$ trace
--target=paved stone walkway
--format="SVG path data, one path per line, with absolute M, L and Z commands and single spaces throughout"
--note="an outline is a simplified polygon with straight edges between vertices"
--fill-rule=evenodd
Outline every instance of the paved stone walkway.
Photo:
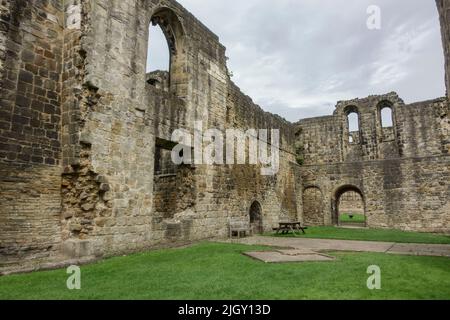
M 331 251 L 345 251 L 368 252 L 411 255 L 422 256 L 433 256 L 450 257 L 450 245 L 430 244 L 402 244 L 390 242 L 357 241 L 318 239 L 293 238 L 265 237 L 261 236 L 255 236 L 253 237 L 229 241 L 251 245 L 263 245 L 281 248 L 304 249 L 308 249 L 316 252 Z

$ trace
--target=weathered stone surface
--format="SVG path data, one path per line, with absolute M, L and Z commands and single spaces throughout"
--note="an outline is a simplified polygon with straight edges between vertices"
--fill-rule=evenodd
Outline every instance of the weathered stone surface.
M 297 138 L 304 146 L 304 165 L 299 169 L 300 183 L 304 186 L 303 199 L 303 215 L 305 222 L 311 225 L 337 224 L 339 200 L 346 191 L 356 192 L 362 196 L 368 226 L 430 232 L 450 232 L 450 191 L 449 187 L 450 167 L 450 158 L 448 152 L 448 142 L 449 132 L 446 126 L 450 120 L 448 111 L 450 106 L 445 98 L 406 105 L 394 92 L 386 95 L 338 102 L 334 115 L 322 118 L 301 120 L 297 125 L 299 134 Z M 360 130 L 357 134 L 359 138 L 349 142 L 347 115 L 350 110 L 359 114 Z M 393 128 L 382 128 L 380 109 L 386 106 L 391 106 L 393 114 Z M 385 130 L 391 130 L 394 134 L 386 137 Z

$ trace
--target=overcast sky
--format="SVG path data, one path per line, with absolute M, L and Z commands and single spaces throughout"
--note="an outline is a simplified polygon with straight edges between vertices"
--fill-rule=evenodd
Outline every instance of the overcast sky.
M 178 0 L 183 5 L 218 36 L 227 49 L 228 66 L 233 75 L 232 80 L 263 109 L 280 115 L 293 122 L 303 118 L 332 114 L 337 101 L 396 91 L 408 103 L 445 96 L 444 77 L 444 62 L 437 9 L 434 0 L 206 0 Z M 150 51 L 154 54 L 149 56 L 151 69 L 165 68 L 167 49 L 160 31 L 152 31 Z M 369 16 L 366 11 L 371 4 L 381 7 L 381 30 L 368 30 L 366 23 Z

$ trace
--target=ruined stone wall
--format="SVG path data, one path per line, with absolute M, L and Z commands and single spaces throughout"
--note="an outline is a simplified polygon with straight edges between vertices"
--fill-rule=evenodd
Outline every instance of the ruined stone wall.
M 408 105 L 402 106 L 396 114 L 397 119 L 399 154 L 400 157 L 422 157 L 442 155 L 449 155 L 448 146 L 448 123 L 449 119 L 447 99 L 437 99 L 433 101 L 420 102 Z
M 81 114 L 81 105 L 86 99 L 86 87 L 83 82 L 84 74 L 84 68 L 86 52 L 81 48 L 82 26 L 86 26 L 86 21 L 82 21 L 82 11 L 87 9 L 86 5 L 83 9 L 80 1 L 74 0 L 68 0 L 64 2 L 64 18 L 65 24 L 63 46 L 63 55 L 62 59 L 63 67 L 61 78 L 62 86 L 62 96 L 61 100 L 62 120 L 61 137 L 63 161 L 63 167 L 79 164 L 79 154 L 81 151 L 79 130 L 82 123 Z
M 67 144 L 68 166 L 65 170 L 63 195 L 63 238 L 66 256 L 72 257 L 84 247 L 83 255 L 98 255 L 142 248 L 149 243 L 149 229 L 152 206 L 154 138 L 151 117 L 144 102 L 146 35 L 148 29 L 145 4 L 140 1 L 133 2 L 83 1 L 80 5 L 81 23 L 72 30 L 74 43 L 68 45 L 68 49 L 73 46 L 72 53 L 67 57 L 81 58 L 74 73 L 69 73 L 67 87 L 68 92 L 66 112 L 70 115 L 66 126 L 68 135 Z M 80 31 L 81 38 L 77 39 Z
M 313 183 L 321 190 L 323 197 L 320 202 L 324 210 L 324 224 L 328 225 L 336 223 L 337 207 L 340 192 L 357 188 L 363 193 L 367 222 L 370 227 L 378 227 L 431 232 L 448 232 L 449 222 L 448 159 L 441 157 L 427 159 L 390 160 L 370 162 L 363 164 L 339 164 L 324 166 L 312 166 L 303 168 L 303 180 L 309 183 Z
M 63 238 L 69 257 L 83 246 L 86 255 L 106 255 L 140 249 L 156 245 L 198 240 L 227 234 L 228 217 L 237 215 L 248 216 L 252 201 L 260 199 L 269 217 L 265 221 L 267 230 L 277 223 L 282 207 L 296 217 L 297 209 L 293 187 L 295 181 L 289 160 L 282 161 L 282 173 L 274 178 L 261 178 L 259 168 L 250 166 L 227 167 L 199 165 L 181 170 L 172 176 L 154 176 L 154 162 L 155 146 L 158 139 L 170 141 L 173 130 L 183 128 L 193 133 L 195 121 L 201 121 L 204 130 L 211 128 L 223 130 L 230 126 L 227 120 L 232 108 L 239 109 L 232 124 L 244 128 L 279 128 L 287 132 L 292 126 L 280 118 L 265 113 L 248 101 L 230 82 L 225 62 L 225 48 L 219 43 L 218 38 L 175 1 L 138 1 L 118 2 L 96 0 L 84 3 L 81 7 L 81 22 L 79 28 L 82 34 L 79 49 L 75 27 L 74 43 L 66 46 L 74 48 L 70 56 L 81 57 L 81 62 L 70 64 L 79 66 L 75 73 L 68 72 L 68 88 L 75 86 L 75 93 L 68 92 L 66 111 L 75 117 L 67 117 L 67 138 L 64 149 L 69 156 L 63 182 Z M 148 83 L 145 68 L 147 50 L 148 28 L 151 20 L 160 24 L 167 36 L 172 57 L 169 90 L 160 89 Z M 283 144 L 287 150 L 289 145 L 288 134 L 283 136 Z M 80 133 L 71 139 L 71 132 Z M 75 104 L 70 103 L 71 97 L 75 97 Z
M 62 46 L 62 9 L 59 1 L 14 1 L 9 3 L 9 10 L 1 16 L 3 32 L 3 50 L 1 76 L 1 110 L 0 127 L 2 140 L 0 150 L 0 158 L 3 162 L 14 161 L 36 164 L 58 165 L 60 156 L 60 143 L 59 138 L 61 114 L 59 93 L 61 89 L 60 81 Z
M 324 207 L 325 203 L 323 194 L 320 188 L 315 186 L 311 186 L 305 188 L 302 192 L 302 215 L 301 213 L 303 223 L 307 226 L 321 226 L 325 224 L 324 217 Z
M 36 1 L 3 1 L 0 6 L 0 159 L 0 265 L 33 259 L 37 260 L 54 256 L 59 250 L 60 240 L 61 186 L 61 143 L 61 88 L 62 52 L 64 15 L 61 1 Z
M 342 153 L 340 152 L 342 141 L 339 134 L 342 129 L 342 125 L 336 125 L 336 118 L 332 116 L 327 116 L 318 118 L 304 119 L 299 122 L 299 133 L 298 140 L 301 144 L 303 148 L 303 158 L 305 164 L 323 164 L 342 161 Z
M 263 215 L 263 225 L 266 230 L 270 230 L 278 224 L 280 217 L 289 216 L 294 220 L 298 219 L 298 191 L 295 184 L 294 167 L 296 167 L 293 143 L 294 139 L 294 127 L 282 118 L 265 112 L 248 97 L 241 92 L 239 88 L 230 82 L 227 109 L 226 124 L 231 128 L 240 128 L 244 130 L 253 129 L 280 129 L 280 166 L 278 174 L 274 176 L 262 176 L 260 172 L 261 166 L 233 166 L 228 173 L 223 173 L 228 186 L 229 194 L 227 198 L 232 199 L 227 210 L 233 214 L 243 217 L 248 216 L 251 204 L 256 200 L 260 203 Z
M 339 102 L 332 117 L 299 121 L 298 126 L 301 133 L 299 137 L 305 144 L 305 165 L 300 169 L 304 190 L 313 187 L 321 191 L 321 200 L 307 198 L 303 215 L 313 224 L 337 224 L 338 202 L 340 195 L 346 191 L 356 191 L 362 194 L 369 226 L 436 232 L 449 232 L 450 210 L 450 189 L 449 185 L 450 161 L 448 146 L 449 105 L 446 99 L 440 99 L 406 105 L 393 93 L 387 95 Z M 335 145 L 330 154 L 340 154 L 340 160 L 332 160 L 328 163 L 315 161 L 324 143 L 317 130 L 322 125 L 325 137 L 329 131 L 334 133 Z M 360 142 L 351 144 L 348 139 L 348 126 L 346 116 L 350 106 L 352 112 L 356 110 L 360 117 Z M 387 105 L 393 108 L 393 128 L 382 128 L 380 108 Z M 323 127 L 324 119 L 330 124 L 331 128 Z M 317 213 L 317 207 L 323 210 Z
M 14 265 L 31 260 L 38 261 L 51 258 L 59 253 L 61 241 L 60 228 L 61 198 L 60 194 L 61 184 L 61 175 L 60 171 L 51 166 L 32 166 L 25 164 L 0 164 L 0 171 L 0 224 L 1 228 L 0 237 L 0 269 L 9 265 Z
M 339 102 L 333 116 L 298 121 L 299 139 L 304 144 L 305 164 L 315 164 L 341 162 L 352 162 L 361 161 L 444 155 L 448 154 L 448 104 L 445 98 L 405 105 L 394 92 L 386 95 L 376 96 L 348 101 Z M 360 117 L 360 131 L 348 133 L 347 110 L 356 110 Z M 389 106 L 393 113 L 393 127 L 385 128 L 382 125 L 380 109 L 384 106 Z M 351 143 L 348 138 L 349 134 L 359 136 L 358 142 Z

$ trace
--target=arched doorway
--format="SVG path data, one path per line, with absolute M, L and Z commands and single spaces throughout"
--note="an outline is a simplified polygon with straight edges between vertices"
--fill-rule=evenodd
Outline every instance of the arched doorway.
M 336 191 L 335 196 L 333 203 L 334 208 L 333 220 L 333 224 L 341 226 L 346 226 L 365 227 L 367 223 L 366 219 L 365 206 L 365 201 L 364 196 L 361 190 L 355 186 L 348 185 L 340 188 Z
M 324 224 L 323 203 L 323 197 L 322 193 L 320 189 L 316 187 L 309 187 L 304 190 L 303 195 L 303 215 L 304 223 L 309 226 L 321 226 Z
M 262 209 L 260 204 L 258 201 L 254 201 L 251 206 L 250 209 L 250 224 L 254 234 L 262 234 L 264 230 L 263 228 Z

